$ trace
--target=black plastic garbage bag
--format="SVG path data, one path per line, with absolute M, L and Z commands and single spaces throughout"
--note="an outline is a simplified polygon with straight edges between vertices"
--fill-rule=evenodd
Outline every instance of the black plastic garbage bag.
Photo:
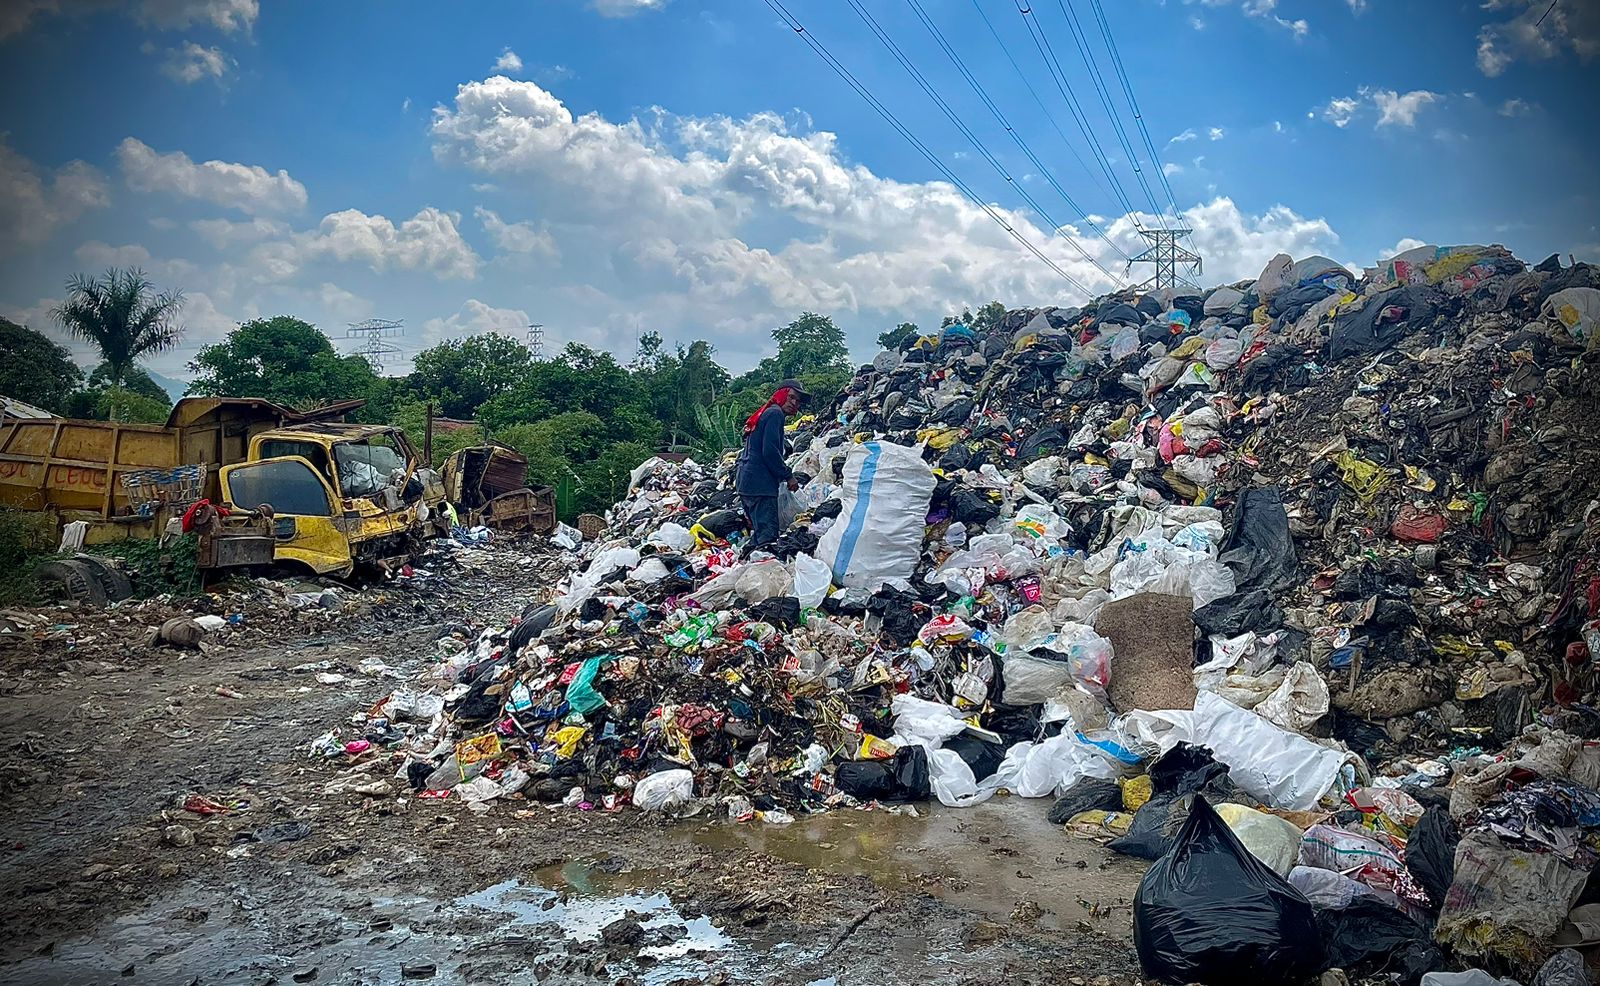
M 1152 795 L 1149 800 L 1138 808 L 1127 832 L 1108 843 L 1107 848 L 1118 853 L 1152 861 L 1161 860 L 1176 844 L 1176 834 L 1191 813 L 1193 795 L 1165 792 Z
M 1435 805 L 1427 809 L 1413 830 L 1406 844 L 1405 866 L 1427 893 L 1435 909 L 1442 907 L 1447 892 L 1454 881 L 1455 873 L 1454 858 L 1460 835 L 1447 809 Z
M 1000 507 L 977 490 L 960 485 L 951 493 L 950 500 L 952 516 L 970 527 L 974 525 L 982 526 L 999 515 Z
M 515 655 L 527 644 L 544 632 L 553 621 L 557 613 L 557 607 L 550 605 L 538 606 L 531 604 L 522 612 L 520 622 L 511 630 L 505 652 Z
M 1336 318 L 1328 340 L 1328 360 L 1335 361 L 1349 355 L 1376 352 L 1393 346 L 1405 336 L 1430 324 L 1437 309 L 1436 293 L 1421 285 L 1413 285 L 1376 294 L 1359 308 Z
M 1122 804 L 1122 794 L 1120 786 L 1113 781 L 1086 777 L 1079 780 L 1066 790 L 1049 810 L 1048 819 L 1052 824 L 1063 824 L 1081 812 L 1097 810 L 1118 810 Z
M 1195 623 L 1206 635 L 1237 636 L 1247 631 L 1270 631 L 1281 626 L 1283 622 L 1283 611 L 1274 603 L 1271 594 L 1265 590 L 1238 593 L 1216 600 L 1194 611 L 1193 618 Z
M 1003 744 L 992 743 L 977 737 L 961 734 L 945 741 L 942 748 L 957 753 L 973 772 L 975 780 L 982 781 L 997 772 L 1004 759 L 1007 747 Z
M 753 607 L 749 611 L 753 618 L 785 630 L 792 629 L 799 624 L 801 609 L 798 598 L 791 596 L 778 596 L 769 598 Z
M 1284 879 L 1248 851 L 1204 798 L 1197 798 L 1171 852 L 1155 863 L 1142 880 L 1134 901 L 1134 939 L 1144 976 L 1170 984 L 1200 983 L 1225 986 L 1244 984 L 1294 984 L 1319 973 L 1323 956 L 1320 934 L 1310 902 Z
M 922 746 L 909 746 L 900 749 L 893 758 L 884 760 L 854 761 L 840 764 L 835 771 L 835 783 L 840 790 L 862 801 L 902 802 L 927 800 L 930 794 L 927 752 Z
M 1357 897 L 1348 907 L 1318 911 L 1315 918 L 1325 946 L 1324 968 L 1341 968 L 1353 979 L 1381 978 L 1386 982 L 1395 981 L 1401 986 L 1418 986 L 1426 973 L 1443 967 L 1445 957 L 1433 943 L 1431 930 L 1397 909 L 1373 897 Z
M 747 528 L 747 521 L 742 511 L 731 509 L 724 509 L 708 513 L 699 519 L 699 525 L 711 533 L 721 538 L 726 538 L 733 533 Z
M 1232 525 L 1223 544 L 1220 560 L 1234 571 L 1237 591 L 1246 592 L 1257 589 L 1278 590 L 1296 582 L 1297 560 L 1280 488 L 1274 486 L 1245 489 L 1240 495 L 1232 519 Z
M 1152 790 L 1151 798 L 1136 811 L 1128 832 L 1109 843 L 1107 847 L 1116 852 L 1154 861 L 1166 854 L 1174 845 L 1176 837 L 1190 814 L 1193 795 L 1202 794 L 1213 803 L 1237 798 L 1237 792 L 1226 765 L 1216 761 L 1210 748 L 1180 742 L 1157 759 L 1149 768 Z

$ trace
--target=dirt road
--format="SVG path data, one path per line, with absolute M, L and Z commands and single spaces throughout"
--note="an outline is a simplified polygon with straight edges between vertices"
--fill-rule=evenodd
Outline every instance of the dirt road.
M 307 756 L 308 742 L 374 702 L 429 658 L 440 636 L 505 622 L 533 596 L 541 563 L 513 550 L 483 554 L 459 572 L 349 594 L 340 613 L 257 605 L 208 652 L 134 643 L 153 616 L 147 605 L 121 614 L 49 613 L 57 628 L 0 642 L 0 813 L 6 821 L 0 867 L 0 980 L 10 983 L 702 983 L 1131 983 L 1138 977 L 1129 936 L 1129 906 L 1143 867 L 1064 834 L 1045 820 L 1046 802 L 1003 799 L 966 811 L 919 807 L 918 816 L 846 811 L 761 828 L 695 819 L 670 822 L 628 809 L 611 814 L 506 799 L 481 816 L 456 803 L 323 792 L 337 770 Z M 225 810 L 204 815 L 183 808 L 196 795 Z

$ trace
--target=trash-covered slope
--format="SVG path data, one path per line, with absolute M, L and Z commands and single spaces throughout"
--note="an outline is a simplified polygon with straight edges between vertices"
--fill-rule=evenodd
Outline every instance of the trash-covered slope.
M 1258 279 L 1192 296 L 1115 295 L 1087 307 L 1014 310 L 989 333 L 956 324 L 875 359 L 834 400 L 789 426 L 799 492 L 782 496 L 783 536 L 750 554 L 730 463 L 643 463 L 596 543 L 563 529 L 572 574 L 553 590 L 533 585 L 521 621 L 444 651 L 436 670 L 375 708 L 353 747 L 325 741 L 318 751 L 358 774 L 389 767 L 421 797 L 464 800 L 478 812 L 506 799 L 560 800 L 577 810 L 646 809 L 784 824 L 807 812 L 859 805 L 978 805 L 997 794 L 1056 799 L 1066 829 L 1154 859 L 1169 854 L 1197 796 L 1213 802 L 1241 843 L 1277 869 L 1264 899 L 1311 899 L 1330 950 L 1393 914 L 1455 953 L 1530 969 L 1552 951 L 1596 853 L 1600 773 L 1592 650 L 1600 646 L 1596 443 L 1600 270 L 1551 259 L 1530 269 L 1498 247 L 1424 248 L 1357 275 L 1324 258 L 1274 258 Z M 1409 982 L 1446 959 L 1433 943 L 1394 935 L 1390 951 L 1343 954 L 1339 962 L 1383 964 L 1405 949 Z M 1426 827 L 1430 870 L 1406 844 Z

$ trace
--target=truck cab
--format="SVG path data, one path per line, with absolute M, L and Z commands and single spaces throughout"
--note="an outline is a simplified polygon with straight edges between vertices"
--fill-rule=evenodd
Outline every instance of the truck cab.
M 242 508 L 270 507 L 277 560 L 297 562 L 318 574 L 346 576 L 362 570 L 385 572 L 405 562 L 418 548 L 430 529 L 442 530 L 443 485 L 399 429 L 389 426 L 321 422 L 268 430 L 251 437 L 247 461 L 222 467 L 220 478 L 223 500 Z

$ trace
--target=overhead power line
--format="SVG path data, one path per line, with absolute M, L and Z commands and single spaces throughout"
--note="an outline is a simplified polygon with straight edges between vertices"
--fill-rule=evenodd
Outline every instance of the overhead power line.
M 1098 138 L 1094 135 L 1081 106 L 1073 92 L 1059 61 L 1030 7 L 1017 0 L 1018 11 L 1053 81 L 1067 104 L 1075 123 L 1095 156 L 1098 164 L 1114 192 L 1120 208 L 1136 227 L 1142 227 L 1137 212 L 1111 167 Z
M 1178 205 L 1160 157 L 1141 112 L 1132 86 L 1100 0 L 1091 0 L 1096 20 L 1111 57 L 1124 93 L 1146 147 L 1149 152 L 1151 162 L 1160 180 L 1173 211 L 1173 221 L 1181 224 L 1183 220 L 1182 212 Z M 1188 237 L 1191 249 L 1194 245 L 1191 232 Z
M 1064 280 L 1086 297 L 1093 297 L 1092 293 L 1023 235 L 957 176 L 885 106 L 819 41 L 784 7 L 780 0 L 763 1 L 815 52 L 891 126 L 952 184 L 1007 232 L 1013 238 Z
M 919 0 L 906 0 L 916 15 L 969 84 L 1022 151 L 1068 205 L 1119 256 L 1125 260 L 1129 257 L 1101 228 L 1061 185 L 1004 115 L 925 11 Z
M 1015 188 L 1024 201 L 1049 223 L 1053 231 L 1058 231 L 1063 227 L 1027 191 L 939 94 L 859 0 L 847 0 L 850 6 L 907 71 L 918 85 L 1006 182 Z M 1067 240 L 1088 262 L 1114 283 L 1121 280 L 1106 268 L 1073 237 L 1068 235 Z
M 1085 175 L 1108 200 L 1115 197 L 1089 166 L 1067 135 L 1034 86 L 1031 79 L 1018 62 L 984 10 L 980 0 L 972 0 L 974 8 L 1010 64 L 1064 145 L 1083 170 Z
M 1110 100 L 1109 92 L 1102 79 L 1098 63 L 1088 45 L 1088 40 L 1075 9 L 1069 6 L 1069 0 L 1056 0 L 1072 36 L 1091 82 L 1111 123 L 1123 152 L 1154 213 L 1159 215 L 1165 211 L 1156 202 L 1156 198 L 1120 118 Z

